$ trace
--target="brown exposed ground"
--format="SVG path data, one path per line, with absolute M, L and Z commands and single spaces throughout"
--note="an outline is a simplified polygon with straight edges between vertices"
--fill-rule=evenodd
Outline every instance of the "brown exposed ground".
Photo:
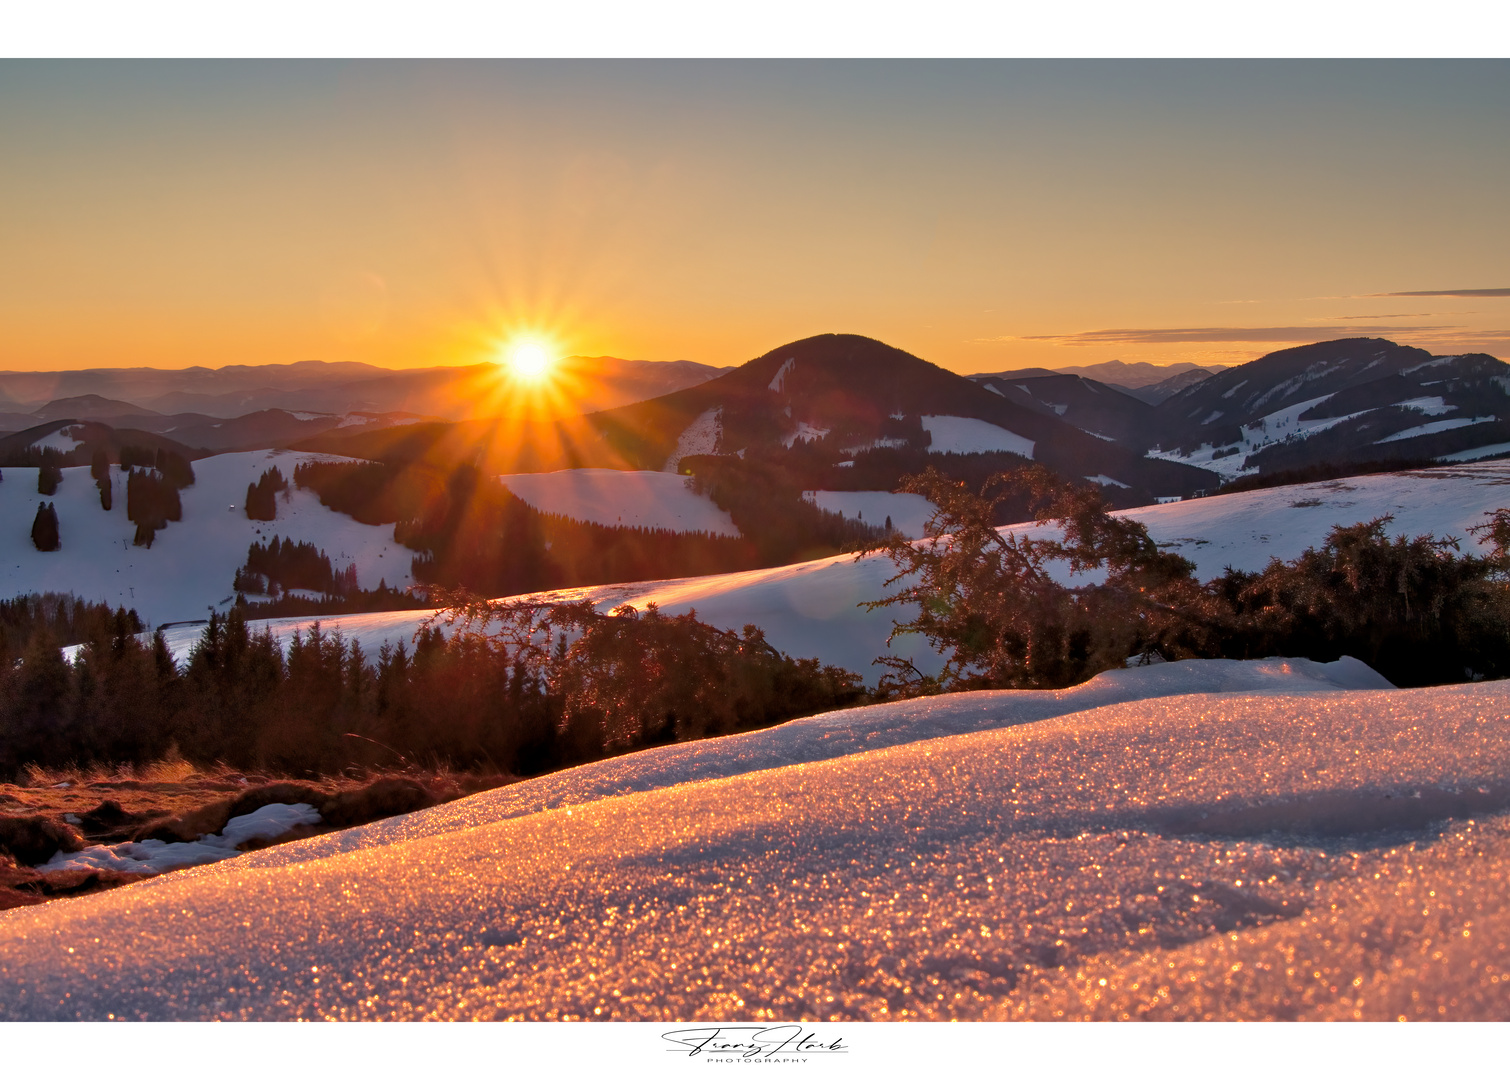
M 0 784 L 0 910 L 98 891 L 141 880 L 148 875 L 104 870 L 68 870 L 43 873 L 35 868 L 59 852 L 77 852 L 90 845 L 148 840 L 191 841 L 220 831 L 229 820 L 274 803 L 310 803 L 321 813 L 321 824 L 301 826 L 269 843 L 282 843 L 418 810 L 512 782 L 513 776 L 442 772 L 371 773 L 309 779 L 296 779 L 221 769 L 202 773 L 183 761 L 167 761 L 134 771 L 32 771 L 22 784 Z

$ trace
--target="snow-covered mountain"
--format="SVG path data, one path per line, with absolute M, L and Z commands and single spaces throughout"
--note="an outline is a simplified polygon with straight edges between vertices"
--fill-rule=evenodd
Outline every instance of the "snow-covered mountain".
M 971 376 L 971 380 L 1010 400 L 1038 412 L 1057 416 L 1090 434 L 1136 448 L 1141 447 L 1153 433 L 1151 423 L 1155 408 L 1128 390 L 1074 374 L 1060 374 L 1041 377 Z
M 1510 452 L 1510 365 L 1485 354 L 1440 356 L 1382 339 L 1361 338 L 1326 342 L 1283 350 L 1214 375 L 1166 399 L 1154 412 L 1153 456 L 1198 465 L 1229 478 L 1256 471 L 1269 472 L 1315 465 L 1388 460 L 1467 460 Z
M 1510 820 L 1510 682 L 1394 691 L 1358 663 L 1197 661 L 1104 674 L 1069 691 L 967 693 L 825 714 L 756 733 L 641 751 L 357 829 L 317 837 L 94 895 L 0 913 L 0 1014 L 11 1020 L 586 1019 L 712 1021 L 1081 1018 L 1501 1019 L 1503 954 L 1510 945 Z
M 85 463 L 97 447 L 104 446 L 115 458 L 123 446 L 172 449 L 190 458 L 224 452 L 283 448 L 329 431 L 375 430 L 430 421 L 434 419 L 405 413 L 352 413 L 341 415 L 305 411 L 291 412 L 273 409 L 222 420 L 195 413 L 167 415 L 145 411 L 84 419 L 68 414 L 36 424 L 36 417 L 13 415 L 12 419 L 26 424 L 11 434 L 0 435 L 0 464 L 30 446 L 49 445 L 71 453 L 69 464 Z
M 1007 451 L 1075 477 L 1107 476 L 1121 484 L 1158 495 L 1186 494 L 1213 484 L 1214 476 L 1195 470 L 1170 471 L 1132 451 L 1082 429 L 1052 407 L 1019 402 L 1003 393 L 875 340 L 856 335 L 827 334 L 784 345 L 720 377 L 680 392 L 590 417 L 608 445 L 643 468 L 658 468 L 693 451 L 729 454 L 800 443 L 818 444 L 845 456 L 888 446 L 926 447 L 933 452 Z
M 51 411 L 45 418 L 96 419 L 127 415 L 132 408 L 167 414 L 193 413 L 224 420 L 268 410 L 335 414 L 404 412 L 458 419 L 476 415 L 478 405 L 498 401 L 499 370 L 495 364 L 396 370 L 361 363 L 308 361 L 291 364 L 233 365 L 220 368 L 150 369 L 103 368 L 60 372 L 0 372 L 0 411 L 24 414 Z M 609 357 L 570 357 L 558 362 L 563 375 L 569 378 L 573 399 L 582 410 L 602 409 L 662 394 L 714 377 L 724 369 L 687 361 L 635 361 Z M 80 399 L 103 396 L 130 408 L 90 412 L 91 403 Z

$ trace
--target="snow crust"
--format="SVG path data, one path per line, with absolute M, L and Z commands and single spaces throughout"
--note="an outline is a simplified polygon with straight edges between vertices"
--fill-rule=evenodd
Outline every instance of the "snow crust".
M 36 468 L 6 468 L 0 487 L 0 595 L 48 591 L 73 592 L 83 598 L 136 609 L 149 625 L 207 617 L 210 607 L 225 612 L 234 600 L 232 581 L 251 543 L 275 536 L 311 542 L 328 553 L 336 569 L 355 563 L 362 587 L 375 587 L 381 579 L 399 589 L 412 584 L 411 552 L 393 541 L 391 525 L 369 526 L 324 507 L 312 492 L 297 490 L 277 500 L 277 521 L 259 522 L 247 519 L 243 505 L 247 486 L 276 464 L 290 481 L 294 467 L 305 460 L 348 460 L 324 455 L 279 451 L 259 451 L 215 456 L 193 462 L 197 482 L 180 493 L 184 519 L 159 531 L 150 549 L 131 545 L 136 528 L 126 517 L 125 475 L 112 466 L 113 510 L 104 512 L 88 466 L 67 467 L 55 496 L 38 495 Z M 58 513 L 62 546 L 55 552 L 37 552 L 29 537 L 32 522 L 40 502 L 52 502 Z
M 0 1011 L 9 1019 L 556 1019 L 725 1020 L 1107 1018 L 1503 1019 L 1510 960 L 1510 682 L 1414 690 L 1343 690 L 1273 679 L 1264 690 L 1231 689 L 1109 702 L 1014 724 L 1012 700 L 940 699 L 913 741 L 597 797 L 563 806 L 534 791 L 538 806 L 501 818 L 529 784 L 450 804 L 447 827 L 336 852 L 326 836 L 82 898 L 0 913 Z M 994 709 L 998 725 L 936 736 L 949 717 Z M 832 715 L 803 721 L 812 738 L 866 727 Z M 588 767 L 634 769 L 664 749 Z M 716 759 L 753 735 L 702 744 Z M 1142 679 L 1181 665 L 1118 673 Z
M 925 740 L 1026 724 L 1113 704 L 1190 694 L 1323 692 L 1394 689 L 1393 685 L 1364 663 L 1347 656 L 1331 663 L 1279 658 L 1261 661 L 1194 660 L 1104 672 L 1078 686 L 1056 691 L 1007 690 L 960 693 L 835 711 L 789 722 L 764 731 L 657 748 L 570 769 L 422 811 L 246 856 L 237 867 L 293 865 L 336 853 L 413 840 L 550 809 L 582 805 L 605 798 L 825 760 Z
M 502 475 L 498 478 L 510 491 L 537 510 L 577 520 L 612 526 L 633 526 L 682 532 L 704 532 L 726 536 L 741 535 L 729 515 L 706 496 L 692 492 L 686 479 L 673 473 L 586 468 L 552 472 Z
M 250 842 L 274 840 L 300 825 L 320 823 L 321 816 L 310 803 L 268 804 L 251 813 L 231 818 L 220 833 L 205 835 L 192 842 L 167 842 L 153 839 L 110 845 L 92 845 L 77 853 L 58 852 L 38 869 L 47 872 L 63 870 L 108 870 L 148 874 L 221 861 L 241 854 L 239 847 Z
M 977 419 L 960 417 L 923 415 L 920 419 L 923 427 L 933 437 L 929 452 L 966 454 L 1005 451 L 1033 460 L 1034 442 L 996 425 Z

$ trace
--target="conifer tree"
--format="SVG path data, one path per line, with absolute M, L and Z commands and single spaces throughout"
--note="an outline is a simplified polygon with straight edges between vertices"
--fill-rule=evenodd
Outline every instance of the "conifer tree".
M 60 534 L 58 518 L 53 503 L 40 503 L 32 525 L 31 538 L 37 550 L 46 552 L 57 551 L 60 546 Z
M 62 479 L 61 470 L 50 457 L 43 461 L 38 471 L 38 493 L 51 496 L 56 493 L 57 488 Z

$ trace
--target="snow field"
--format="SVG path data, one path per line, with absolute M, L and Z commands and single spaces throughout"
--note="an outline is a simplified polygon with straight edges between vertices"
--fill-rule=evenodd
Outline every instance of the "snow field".
M 932 437 L 929 452 L 966 454 L 999 451 L 1011 452 L 1033 460 L 1034 442 L 996 425 L 978 419 L 948 416 L 935 416 L 925 415 L 920 418 L 923 427 Z
M 413 583 L 410 564 L 413 553 L 392 541 L 392 526 L 366 526 L 322 506 L 312 492 L 293 490 L 287 502 L 280 495 L 276 522 L 254 522 L 245 517 L 245 489 L 275 464 L 291 482 L 293 469 L 300 461 L 345 459 L 283 451 L 259 451 L 214 456 L 193 462 L 196 483 L 180 492 L 184 518 L 159 531 L 150 549 L 131 545 L 136 527 L 126 518 L 126 475 L 112 466 L 113 509 L 105 512 L 87 466 L 66 468 L 55 496 L 38 495 L 36 468 L 6 468 L 0 489 L 0 595 L 55 591 L 136 609 L 148 625 L 205 618 L 210 607 L 224 612 L 233 600 L 232 581 L 251 543 L 276 536 L 313 543 L 327 552 L 336 570 L 355 562 L 361 587 L 375 587 L 381 578 L 399 589 Z M 38 552 L 30 541 L 30 529 L 38 505 L 52 501 L 58 513 L 62 546 L 57 552 Z
M 741 535 L 729 515 L 706 496 L 691 491 L 686 478 L 673 473 L 590 468 L 541 473 L 500 475 L 499 480 L 515 495 L 539 511 L 603 525 L 665 529 L 678 532 L 702 532 L 735 537 Z
M 661 471 L 668 473 L 677 473 L 680 460 L 686 456 L 716 453 L 722 434 L 721 408 L 707 409 L 693 420 L 679 437 L 677 445 Z
M 1320 690 L 1270 673 L 1271 691 L 1188 693 L 1108 704 L 1038 720 L 546 808 L 331 855 L 328 836 L 72 901 L 0 914 L 0 1006 L 9 1019 L 277 1019 L 985 1019 L 1077 1013 L 1234 1016 L 1502 1018 L 1510 930 L 1510 682 L 1417 690 Z M 971 694 L 935 706 L 936 711 L 982 711 Z M 453 814 L 505 794 L 498 791 L 451 805 Z
M 900 494 L 883 491 L 820 491 L 805 491 L 802 497 L 824 510 L 876 525 L 883 525 L 889 516 L 892 520 L 893 528 L 907 538 L 915 539 L 924 536 L 926 522 L 935 510 L 934 505 L 922 496 L 913 494 Z

